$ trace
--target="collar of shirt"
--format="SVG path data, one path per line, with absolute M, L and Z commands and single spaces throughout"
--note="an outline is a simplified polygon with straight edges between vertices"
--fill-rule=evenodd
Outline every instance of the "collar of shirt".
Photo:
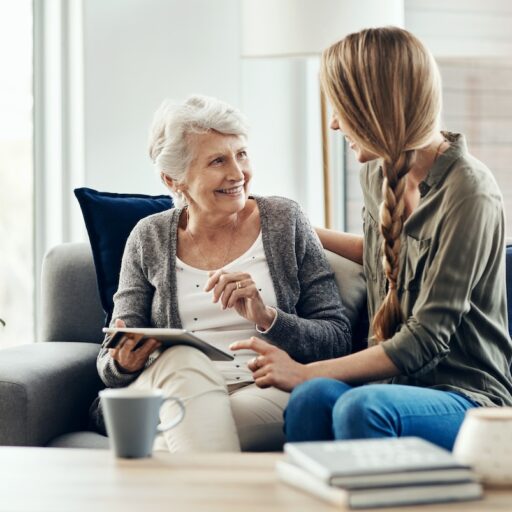
M 450 144 L 449 148 L 444 153 L 440 154 L 436 161 L 428 173 L 426 179 L 419 184 L 419 189 L 421 197 L 423 197 L 428 193 L 431 188 L 436 186 L 445 176 L 452 166 L 454 162 L 464 154 L 467 153 L 467 146 L 465 138 L 462 134 L 442 131 L 442 133 L 445 138 Z

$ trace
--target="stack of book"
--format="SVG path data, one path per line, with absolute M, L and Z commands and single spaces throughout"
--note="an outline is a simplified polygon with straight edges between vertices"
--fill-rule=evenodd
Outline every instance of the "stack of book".
M 364 508 L 446 502 L 478 499 L 482 497 L 482 487 L 469 467 L 458 463 L 449 452 L 431 443 L 416 437 L 404 437 L 395 439 L 371 439 L 363 440 L 287 443 L 284 448 L 287 458 L 277 462 L 276 470 L 280 479 L 286 483 L 317 496 L 331 503 L 351 508 Z

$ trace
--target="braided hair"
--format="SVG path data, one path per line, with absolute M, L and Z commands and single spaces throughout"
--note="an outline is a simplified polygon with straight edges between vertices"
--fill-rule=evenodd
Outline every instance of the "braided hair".
M 403 231 L 407 174 L 414 164 L 416 151 L 428 145 L 435 132 L 439 130 L 441 106 L 441 82 L 438 68 L 429 50 L 410 32 L 396 27 L 384 27 L 363 30 L 349 35 L 323 51 L 320 74 L 322 87 L 330 101 L 336 114 L 347 128 L 356 143 L 380 158 L 383 179 L 379 221 L 382 238 L 382 262 L 388 285 L 387 293 L 372 321 L 373 336 L 378 342 L 392 337 L 403 320 L 397 288 L 399 269 L 400 238 Z

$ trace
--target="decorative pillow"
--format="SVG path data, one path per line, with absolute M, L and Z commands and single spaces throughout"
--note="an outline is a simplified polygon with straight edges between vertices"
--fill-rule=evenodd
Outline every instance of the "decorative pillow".
M 121 194 L 97 191 L 89 188 L 78 188 L 73 191 L 80 205 L 89 237 L 95 266 L 100 299 L 106 315 L 105 325 L 109 324 L 113 309 L 113 296 L 117 289 L 122 257 L 128 236 L 139 220 L 152 214 L 158 213 L 173 207 L 172 199 L 168 195 L 153 196 L 138 194 Z
M 362 266 L 325 249 L 327 259 L 335 276 L 335 278 L 346 314 L 351 324 L 353 337 L 353 352 L 366 348 L 366 340 L 368 333 L 367 295 L 366 282 Z

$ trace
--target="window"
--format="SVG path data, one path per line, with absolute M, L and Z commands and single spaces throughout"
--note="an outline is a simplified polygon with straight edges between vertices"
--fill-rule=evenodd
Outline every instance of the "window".
M 33 186 L 32 133 L 32 1 L 20 0 L 15 2 L 0 1 L 0 61 L 2 65 L 2 78 L 0 84 L 0 176 L 0 316 L 7 324 L 0 328 L 0 348 L 33 340 L 34 327 L 33 310 Z

